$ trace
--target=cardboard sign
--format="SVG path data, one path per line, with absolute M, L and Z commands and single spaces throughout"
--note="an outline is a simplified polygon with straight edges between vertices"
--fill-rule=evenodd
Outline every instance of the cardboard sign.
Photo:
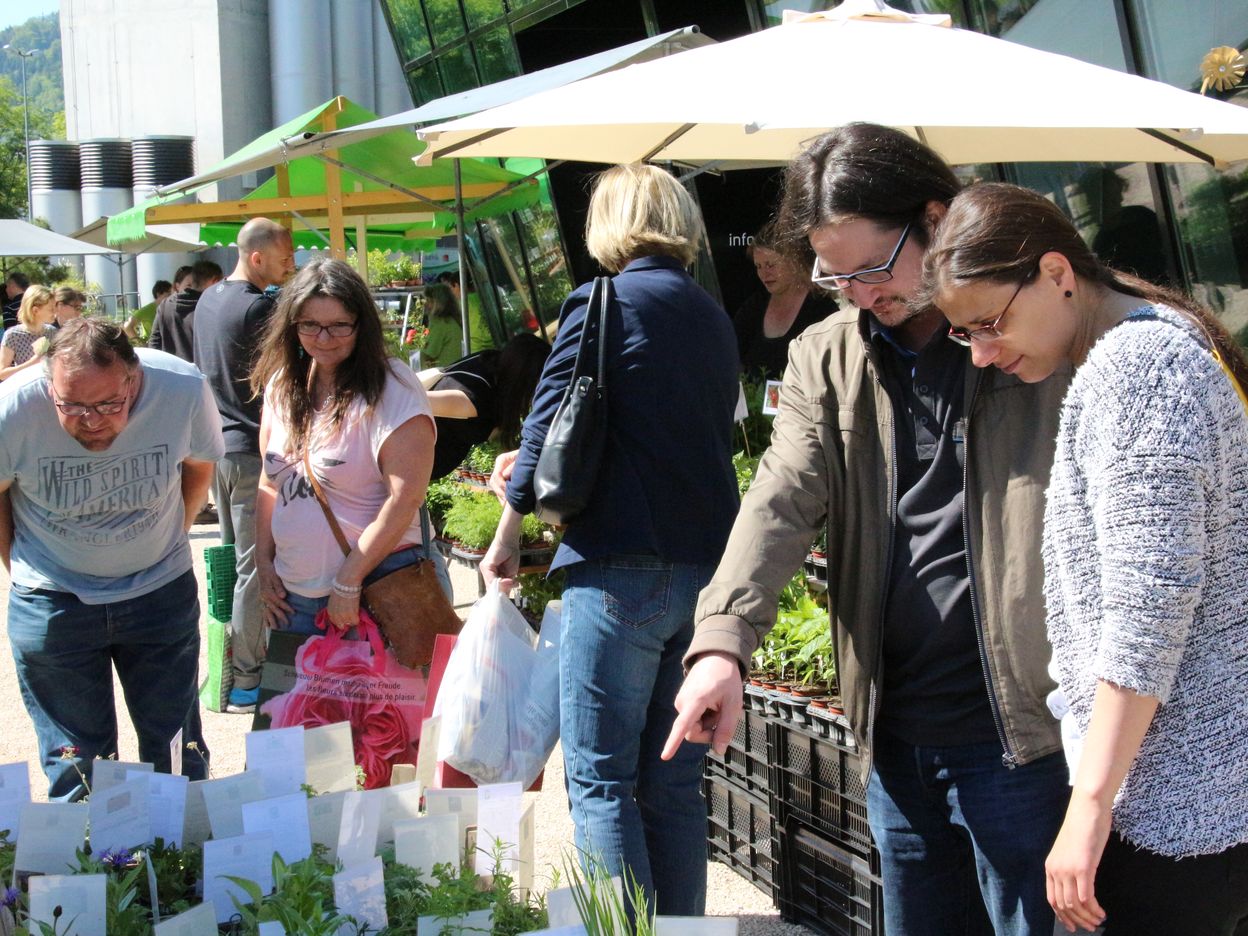
M 447 814 L 417 818 L 397 823 L 395 827 L 395 853 L 397 862 L 420 871 L 424 880 L 431 881 L 434 865 L 449 864 L 457 870 L 463 856 L 462 843 L 457 815 Z
M 215 916 L 214 907 L 208 903 L 201 903 L 190 910 L 157 924 L 154 929 L 154 936 L 218 936 L 219 931 Z
M 475 870 L 478 875 L 491 875 L 498 868 L 516 877 L 519 867 L 520 826 L 523 807 L 523 791 L 519 783 L 485 784 L 478 787 L 477 846 L 475 857 Z
M 267 832 L 273 836 L 275 850 L 288 865 L 312 856 L 312 846 L 307 808 L 308 796 L 300 792 L 244 804 L 242 808 L 243 825 L 245 834 L 250 835 Z
M 334 901 L 338 912 L 352 917 L 370 932 L 384 930 L 388 925 L 382 861 L 381 857 L 375 857 L 366 863 L 347 868 L 333 876 Z
M 249 733 L 245 736 L 247 772 L 257 772 L 263 777 L 265 797 L 277 797 L 300 792 L 306 780 L 304 729 L 302 725 Z
M 129 781 L 141 778 L 147 785 L 152 841 L 161 838 L 166 845 L 178 845 L 183 841 L 189 781 L 185 776 L 156 773 L 130 772 Z
M 139 762 L 129 762 L 107 759 L 97 759 L 91 762 L 91 791 L 94 795 L 125 782 L 130 771 L 149 772 L 154 772 L 154 767 L 151 763 Z
M 20 830 L 20 816 L 22 807 L 31 802 L 29 777 L 27 764 L 19 763 L 0 765 L 0 832 L 7 830 L 10 843 L 17 841 Z
M 375 854 L 377 837 L 383 801 L 380 797 L 371 793 L 354 791 L 345 793 L 338 839 L 337 858 L 346 867 L 365 864 L 371 860 Z
M 417 753 L 416 772 L 416 780 L 421 784 L 422 788 L 427 790 L 434 786 L 437 767 L 437 750 L 440 738 L 441 724 L 441 716 L 434 716 L 423 719 L 421 734 L 422 740 Z
M 91 846 L 94 853 L 132 849 L 150 843 L 153 839 L 147 779 L 144 775 L 93 793 L 88 804 Z
M 304 747 L 306 782 L 319 794 L 355 790 L 356 779 L 352 731 L 350 723 L 345 721 L 333 724 L 307 728 L 304 735 Z
M 29 883 L 30 915 L 32 922 L 47 924 L 60 936 L 106 936 L 106 897 L 107 875 L 103 874 L 85 875 L 51 875 L 32 877 Z
M 327 847 L 325 858 L 332 865 L 336 864 L 343 808 L 347 790 L 319 795 L 307 800 L 308 823 L 312 842 Z
M 232 838 L 244 834 L 242 808 L 244 804 L 265 799 L 264 782 L 260 773 L 248 772 L 216 780 L 204 781 L 200 787 L 214 839 Z
M 250 900 L 245 891 L 226 877 L 236 877 L 255 882 L 265 895 L 273 890 L 272 867 L 272 856 L 275 850 L 272 836 L 266 832 L 253 835 L 244 835 L 205 842 L 203 850 L 204 885 L 204 902 L 213 905 L 217 923 L 226 923 L 237 911 L 230 896 L 237 897 L 242 904 Z
M 28 803 L 22 809 L 19 819 L 22 834 L 17 844 L 14 870 L 51 875 L 62 874 L 77 864 L 76 852 L 84 847 L 89 814 L 86 804 L 68 803 Z
M 469 847 L 469 831 L 476 831 L 478 810 L 476 789 L 426 789 L 424 793 L 426 815 L 432 816 L 445 815 L 455 815 L 459 824 L 458 847 L 461 854 Z

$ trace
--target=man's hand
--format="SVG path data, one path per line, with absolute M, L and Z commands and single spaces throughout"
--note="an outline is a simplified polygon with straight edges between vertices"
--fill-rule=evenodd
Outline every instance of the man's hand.
M 738 661 L 732 655 L 721 652 L 709 652 L 698 657 L 686 678 L 675 700 L 677 716 L 661 756 L 663 760 L 671 760 L 683 741 L 711 745 L 717 754 L 724 755 L 742 712 L 742 681 Z
M 514 465 L 518 454 L 518 449 L 498 454 L 495 460 L 493 469 L 488 481 L 488 485 L 491 491 L 505 504 L 506 487 L 514 469 Z

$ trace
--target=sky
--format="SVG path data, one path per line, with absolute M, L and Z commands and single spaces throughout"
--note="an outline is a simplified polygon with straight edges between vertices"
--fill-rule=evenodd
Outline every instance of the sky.
M 0 29 L 23 23 L 32 17 L 52 12 L 57 12 L 59 8 L 59 0 L 3 0 L 0 4 Z

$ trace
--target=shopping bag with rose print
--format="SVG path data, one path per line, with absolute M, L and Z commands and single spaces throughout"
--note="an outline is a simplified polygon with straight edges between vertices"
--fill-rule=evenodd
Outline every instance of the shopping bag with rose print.
M 326 633 L 304 638 L 273 631 L 262 676 L 260 700 L 252 730 L 301 726 L 309 728 L 346 721 L 352 725 L 355 761 L 364 771 L 366 789 L 388 786 L 394 764 L 415 764 L 427 685 L 427 673 L 402 666 L 385 646 L 378 627 L 366 610 L 361 609 L 356 639 L 349 639 L 330 623 L 324 610 L 317 616 L 316 625 Z

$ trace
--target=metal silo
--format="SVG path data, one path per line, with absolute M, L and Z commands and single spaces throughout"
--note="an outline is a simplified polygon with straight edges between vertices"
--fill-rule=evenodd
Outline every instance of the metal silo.
M 152 196 L 154 189 L 194 176 L 194 140 L 188 136 L 150 135 L 136 138 L 132 142 L 133 188 L 133 200 L 136 205 Z M 189 253 L 144 253 L 136 257 L 137 284 L 140 306 L 151 301 L 151 290 L 157 279 L 172 280 L 174 272 L 179 266 L 193 264 L 195 257 Z
M 132 186 L 131 141 L 122 139 L 94 139 L 79 141 L 81 175 L 82 219 L 84 224 L 124 211 L 133 205 Z M 85 280 L 100 285 L 106 314 L 113 314 L 117 309 L 119 300 L 124 296 L 129 307 L 134 307 L 136 288 L 134 265 L 131 258 L 119 267 L 116 258 L 89 256 L 84 258 Z
M 82 227 L 82 206 L 80 188 L 79 148 L 77 142 L 53 140 L 31 140 L 30 145 L 30 171 L 33 217 L 46 219 L 52 231 L 63 234 L 71 234 Z M 71 268 L 78 275 L 82 275 L 82 258 L 78 256 L 52 258 L 54 262 Z

